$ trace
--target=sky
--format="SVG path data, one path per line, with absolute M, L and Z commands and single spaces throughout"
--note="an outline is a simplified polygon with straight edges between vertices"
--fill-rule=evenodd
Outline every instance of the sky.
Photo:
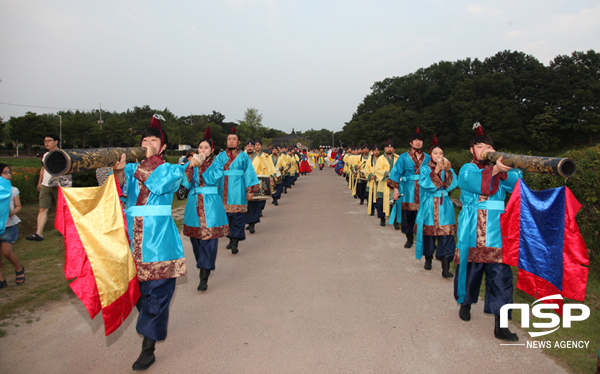
M 246 108 L 256 108 L 263 116 L 263 126 L 285 131 L 319 129 L 340 131 L 375 83 L 389 77 L 406 75 L 437 62 L 473 58 L 484 59 L 504 50 L 520 51 L 533 56 L 546 65 L 558 55 L 569 55 L 574 51 L 600 50 L 600 4 L 597 0 L 563 1 L 552 0 L 446 1 L 263 0 L 176 1 L 128 0 L 85 1 L 77 0 L 1 0 L 0 5 L 0 116 L 6 120 L 27 112 L 50 113 L 65 109 L 122 111 L 145 105 L 158 109 L 167 108 L 178 116 L 209 114 L 214 110 L 223 113 L 229 122 L 242 121 Z

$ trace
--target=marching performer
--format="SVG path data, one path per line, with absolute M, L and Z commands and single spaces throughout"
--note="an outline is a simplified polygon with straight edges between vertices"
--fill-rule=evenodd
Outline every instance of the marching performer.
M 402 217 L 397 217 L 395 222 L 401 222 L 402 233 L 405 233 L 407 240 L 404 247 L 409 249 L 413 244 L 414 234 L 414 225 L 420 202 L 419 195 L 419 176 L 421 165 L 427 165 L 430 160 L 430 156 L 422 152 L 423 142 L 423 136 L 417 127 L 415 134 L 410 137 L 410 151 L 401 154 L 390 175 L 389 182 L 396 182 L 401 184 L 403 194 L 400 198 L 401 210 L 397 206 L 397 212 Z M 394 195 L 396 195 L 397 188 L 394 188 Z M 397 224 L 394 228 L 398 229 Z
M 197 266 L 200 270 L 199 274 L 200 282 L 197 288 L 198 291 L 206 291 L 208 278 L 215 266 L 218 244 L 218 239 L 230 234 L 227 216 L 222 199 L 218 192 L 218 188 L 223 177 L 223 165 L 215 162 L 214 147 L 208 126 L 203 139 L 199 144 L 198 152 L 184 170 L 186 176 L 183 180 L 183 184 L 189 191 L 185 208 L 183 234 L 190 238 Z
M 358 156 L 356 162 L 357 179 L 356 184 L 356 195 L 360 201 L 360 205 L 364 205 L 364 200 L 368 198 L 366 189 L 367 183 L 367 164 L 369 157 L 369 148 L 367 143 L 365 142 L 362 148 L 361 152 Z
M 377 144 L 373 144 L 372 153 L 369 158 L 366 165 L 367 183 L 366 190 L 368 201 L 368 212 L 370 216 L 374 216 L 376 200 L 377 198 L 377 191 L 378 181 L 375 175 L 375 166 L 378 159 L 380 155 L 380 152 Z
M 442 277 L 451 279 L 453 275 L 449 270 L 450 263 L 454 259 L 456 226 L 456 221 L 454 207 L 448 193 L 458 186 L 458 179 L 449 162 L 444 156 L 442 148 L 438 144 L 437 139 L 434 134 L 430 150 L 431 158 L 428 164 L 421 165 L 419 184 L 420 188 L 420 206 L 416 219 L 417 230 L 416 247 L 416 258 L 420 259 L 425 254 L 424 270 L 431 270 L 434 250 L 436 253 L 436 258 L 442 262 Z
M 255 152 L 255 148 L 258 146 L 262 150 L 261 138 L 257 138 L 252 146 L 247 149 L 247 153 L 249 156 L 256 174 L 262 176 L 268 176 L 272 184 L 276 172 L 275 168 L 267 154 Z M 246 228 L 251 234 L 255 233 L 255 225 L 260 222 L 261 211 L 266 206 L 266 200 L 250 200 L 248 203 L 248 212 L 246 220 L 248 227 Z
M 232 250 L 232 254 L 236 254 L 239 252 L 238 245 L 239 241 L 245 240 L 245 230 L 246 216 L 248 209 L 248 200 L 252 199 L 254 193 L 258 191 L 259 187 L 259 182 L 251 162 L 247 154 L 239 149 L 240 140 L 233 126 L 231 132 L 227 138 L 227 149 L 216 157 L 215 161 L 223 165 L 224 171 L 224 177 L 221 181 L 219 188 L 219 194 L 223 197 L 223 201 L 229 222 L 230 234 L 228 237 L 230 241 L 226 248 Z
M 384 154 L 378 158 L 375 167 L 375 172 L 374 174 L 378 182 L 377 186 L 376 201 L 376 205 L 377 215 L 380 220 L 380 226 L 386 226 L 386 216 L 390 216 L 391 206 L 391 198 L 397 201 L 401 194 L 398 192 L 399 184 L 389 180 L 389 175 L 397 161 L 399 156 L 395 152 L 395 148 L 390 137 L 385 144 L 384 149 Z
M 458 242 L 455 261 L 459 265 L 456 270 L 454 289 L 455 297 L 460 305 L 459 316 L 463 321 L 469 321 L 471 317 L 471 304 L 478 302 L 482 277 L 485 272 L 486 278 L 484 313 L 495 314 L 495 337 L 502 340 L 517 341 L 519 337 L 507 328 L 500 328 L 500 310 L 502 306 L 513 302 L 513 275 L 509 265 L 502 263 L 502 242 L 500 222 L 500 216 L 503 211 L 506 193 L 511 193 L 523 172 L 504 165 L 501 158 L 493 165 L 480 157 L 483 152 L 494 151 L 494 143 L 491 137 L 484 134 L 480 124 L 476 122 L 476 136 L 471 142 L 470 150 L 474 159 L 462 167 L 459 173 L 458 186 L 461 190 L 461 200 L 463 206 L 458 219 Z
M 283 174 L 286 168 L 285 162 L 285 158 L 280 155 L 280 151 L 281 147 L 278 145 L 273 147 L 271 156 L 270 157 L 271 161 L 275 168 L 275 175 L 274 180 L 276 188 L 276 192 L 272 196 L 272 204 L 279 205 L 278 201 L 281 197 L 284 188 L 283 181 Z
M 167 147 L 168 141 L 167 135 L 161 128 L 162 116 L 155 114 L 151 121 L 151 127 L 141 133 L 141 146 L 147 148 L 146 159 L 140 162 L 126 164 L 124 153 L 113 169 L 115 177 L 127 192 L 127 209 L 126 214 L 131 250 L 137 266 L 139 286 L 141 295 L 136 306 L 139 312 L 136 328 L 137 332 L 143 336 L 142 351 L 139 357 L 133 365 L 133 370 L 145 370 L 155 362 L 155 342 L 166 339 L 169 314 L 169 306 L 175 289 L 177 277 L 187 275 L 183 248 L 177 228 L 171 214 L 171 207 L 174 194 L 178 190 L 184 176 L 184 166 L 165 163 L 161 156 Z

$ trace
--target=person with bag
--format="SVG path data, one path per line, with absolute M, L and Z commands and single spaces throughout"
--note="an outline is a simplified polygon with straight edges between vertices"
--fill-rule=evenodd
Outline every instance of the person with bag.
M 72 187 L 72 176 L 69 174 L 58 177 L 54 177 L 47 172 L 42 164 L 42 166 L 37 188 L 39 192 L 39 211 L 37 219 L 37 229 L 35 233 L 26 237 L 27 240 L 34 241 L 40 241 L 44 240 L 43 232 L 48 219 L 48 210 L 56 204 L 58 195 L 58 186 L 68 187 Z M 48 151 L 43 156 L 42 163 L 43 165 L 49 153 L 57 149 L 60 139 L 56 134 L 50 133 L 44 137 L 44 144 Z

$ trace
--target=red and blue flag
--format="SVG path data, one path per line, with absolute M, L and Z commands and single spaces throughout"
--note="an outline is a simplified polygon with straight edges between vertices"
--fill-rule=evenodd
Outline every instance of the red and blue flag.
M 541 191 L 532 191 L 521 179 L 514 190 L 505 210 L 501 217 L 501 226 L 503 242 L 503 263 L 513 266 L 518 266 L 518 275 L 517 288 L 538 299 L 546 296 L 558 294 L 573 300 L 584 301 L 588 274 L 589 257 L 585 243 L 580 233 L 575 217 L 581 206 L 569 188 L 563 187 Z

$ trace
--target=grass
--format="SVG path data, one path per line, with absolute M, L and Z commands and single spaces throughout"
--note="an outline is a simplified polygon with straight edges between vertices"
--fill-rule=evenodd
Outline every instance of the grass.
M 21 158 L 5 157 L 0 157 L 0 162 L 11 166 L 12 167 L 35 167 L 39 168 L 42 164 L 42 159 L 35 157 L 27 158 L 19 157 Z

